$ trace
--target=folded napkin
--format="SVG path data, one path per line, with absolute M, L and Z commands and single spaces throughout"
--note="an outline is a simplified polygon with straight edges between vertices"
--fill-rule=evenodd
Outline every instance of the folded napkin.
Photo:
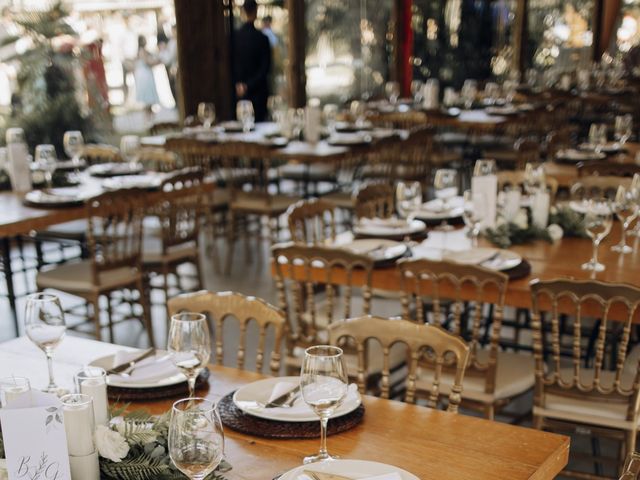
M 269 410 L 281 410 L 294 414 L 303 414 L 313 411 L 305 402 L 300 391 L 292 406 L 287 408 L 281 407 L 274 407 Z M 267 403 L 271 402 L 280 396 L 294 389 L 300 383 L 289 381 L 282 381 L 275 384 L 269 397 Z M 358 398 L 359 394 L 357 389 L 357 385 L 351 383 L 348 388 L 347 394 L 343 403 L 353 400 Z
M 387 228 L 391 229 L 396 228 L 405 228 L 409 226 L 409 223 L 404 219 L 400 219 L 392 217 L 390 218 L 381 218 L 376 217 L 372 218 L 361 218 L 358 222 L 358 228 L 368 228 L 372 227 L 379 228 Z
M 162 380 L 180 373 L 179 369 L 175 366 L 168 354 L 165 353 L 150 357 L 136 363 L 135 367 L 132 373 L 128 376 L 117 374 L 111 374 L 110 379 L 119 383 L 128 384 L 145 383 Z M 119 351 L 115 354 L 114 361 L 114 365 L 118 365 L 132 360 L 139 356 L 141 352 Z
M 455 251 L 456 252 L 445 251 L 443 255 L 444 258 L 458 263 L 470 265 L 479 265 L 490 260 L 495 257 L 499 250 L 490 248 L 478 248 L 469 250 Z

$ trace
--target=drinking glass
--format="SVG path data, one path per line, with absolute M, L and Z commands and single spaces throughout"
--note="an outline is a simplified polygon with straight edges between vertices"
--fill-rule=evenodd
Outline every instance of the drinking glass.
M 623 186 L 619 186 L 616 192 L 616 196 L 612 205 L 614 211 L 622 227 L 622 232 L 620 242 L 611 248 L 614 251 L 622 253 L 630 253 L 634 250 L 626 244 L 627 232 L 630 225 L 638 214 L 638 206 L 636 194 L 632 188 L 627 189 Z
M 472 108 L 477 96 L 478 91 L 477 82 L 476 80 L 465 80 L 461 90 L 461 95 L 463 99 L 465 108 L 470 109 Z
M 48 188 L 52 188 L 53 184 L 53 173 L 55 172 L 57 160 L 56 152 L 54 146 L 50 144 L 43 144 L 35 146 L 35 150 L 34 161 L 38 164 L 39 168 L 44 172 L 46 184 Z
M 190 397 L 194 397 L 196 380 L 202 369 L 207 365 L 211 353 L 209 326 L 206 318 L 203 314 L 184 312 L 172 316 L 168 337 L 167 349 L 171 356 L 173 362 L 187 377 Z
M 398 100 L 400 96 L 400 84 L 394 81 L 390 81 L 385 84 L 385 92 L 390 104 L 394 105 L 397 104 Z
M 71 160 L 76 161 L 79 156 L 81 155 L 84 144 L 83 136 L 81 131 L 68 131 L 64 133 L 63 140 L 63 147 L 66 154 Z
M 352 117 L 355 122 L 356 126 L 360 126 L 364 125 L 365 121 L 366 106 L 365 103 L 357 100 L 355 100 L 350 103 L 350 112 Z
M 135 164 L 138 158 L 140 147 L 140 140 L 139 136 L 135 135 L 125 135 L 121 138 L 120 145 L 120 152 L 123 158 L 131 164 Z
M 469 231 L 472 241 L 472 245 L 474 248 L 478 246 L 478 237 L 481 229 L 481 225 L 484 218 L 485 208 L 485 196 L 477 192 L 475 196 L 471 190 L 466 190 L 463 194 L 463 220 Z
M 496 165 L 495 160 L 491 159 L 480 159 L 475 162 L 474 166 L 473 175 L 475 177 L 483 176 L 492 175 L 496 173 Z
M 537 85 L 539 80 L 539 76 L 538 71 L 532 68 L 529 68 L 525 73 L 525 79 L 526 83 L 530 89 L 534 89 Z
M 451 87 L 445 87 L 443 95 L 443 103 L 444 107 L 448 108 L 456 106 L 458 103 L 458 96 L 456 90 Z
M 411 83 L 411 92 L 415 103 L 418 104 L 422 103 L 424 95 L 423 94 L 423 89 L 424 85 L 422 81 L 420 80 L 413 80 Z
M 334 104 L 326 104 L 323 108 L 323 115 L 326 126 L 330 135 L 336 133 L 336 124 L 338 112 L 338 106 Z
M 614 136 L 615 140 L 624 145 L 630 138 L 632 134 L 633 116 L 629 114 L 622 115 L 616 116 L 615 121 L 615 125 Z
M 305 125 L 305 121 L 306 113 L 304 108 L 298 108 L 293 110 L 293 116 L 292 121 L 294 138 L 299 139 L 303 131 Z
M 248 100 L 241 100 L 237 102 L 236 110 L 236 114 L 238 119 L 242 125 L 243 132 L 247 133 L 251 131 L 254 125 L 255 121 L 255 116 L 252 102 Z
M 546 181 L 544 167 L 541 163 L 537 165 L 528 162 L 525 166 L 523 186 L 525 191 L 529 196 L 546 187 Z
M 396 207 L 400 216 L 404 218 L 408 217 L 411 212 L 419 207 L 422 203 L 422 190 L 420 182 L 410 182 L 406 183 L 401 181 L 397 183 L 396 192 Z
M 434 182 L 435 196 L 443 201 L 444 210 L 448 209 L 448 202 L 458 194 L 457 175 L 457 171 L 453 169 L 438 169 L 435 173 Z
M 588 270 L 597 272 L 601 272 L 605 269 L 604 265 L 598 262 L 598 247 L 602 240 L 609 234 L 612 227 L 612 212 L 609 203 L 606 199 L 601 198 L 599 199 L 593 199 L 588 202 L 584 220 L 585 230 L 587 234 L 593 241 L 593 254 L 591 260 L 580 267 L 584 270 Z
M 215 104 L 208 102 L 199 102 L 197 109 L 197 114 L 198 118 L 202 124 L 206 128 L 210 128 L 215 121 L 216 112 L 215 111 Z
M 500 92 L 500 88 L 498 84 L 494 82 L 488 82 L 485 84 L 484 95 L 487 104 L 495 104 L 497 99 L 499 98 Z
M 25 377 L 15 376 L 9 376 L 11 377 L 0 378 L 0 407 L 5 406 L 11 401 L 19 397 L 28 392 L 30 392 L 31 388 L 29 379 Z
M 29 296 L 27 300 L 25 315 L 25 327 L 28 338 L 45 353 L 47 359 L 49 379 L 49 383 L 44 391 L 48 393 L 62 394 L 62 390 L 56 385 L 54 378 L 52 360 L 53 352 L 65 335 L 66 328 L 63 310 L 58 297 L 56 295 L 45 293 L 37 293 Z
M 195 480 L 202 480 L 215 470 L 222 460 L 224 455 L 224 438 L 223 429 L 216 405 L 212 402 L 203 398 L 187 398 L 175 402 L 172 408 L 168 436 L 168 445 L 169 455 L 176 468 L 190 479 Z
M 304 464 L 336 458 L 328 454 L 326 442 L 328 420 L 333 413 L 342 403 L 347 395 L 348 387 L 348 378 L 343 359 L 343 350 L 337 347 L 321 345 L 323 346 L 314 346 L 306 349 L 301 370 L 301 390 L 303 399 L 320 418 L 321 426 L 321 446 L 318 454 L 310 456 L 304 458 Z

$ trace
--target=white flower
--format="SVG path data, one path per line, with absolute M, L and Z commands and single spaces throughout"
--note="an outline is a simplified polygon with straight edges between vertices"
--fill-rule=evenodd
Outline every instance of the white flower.
M 7 464 L 5 459 L 0 459 L 0 480 L 8 480 L 8 477 Z
M 519 228 L 525 230 L 528 228 L 528 218 L 527 213 L 525 209 L 520 209 L 513 219 L 513 223 Z
M 551 206 L 550 209 L 550 215 L 556 215 L 558 212 L 558 208 L 555 206 Z
M 563 237 L 564 232 L 561 226 L 557 224 L 550 224 L 547 228 L 547 232 L 554 243 L 562 239 Z
M 123 436 L 119 432 L 112 430 L 108 427 L 100 424 L 96 429 L 95 434 L 96 445 L 100 456 L 101 456 L 117 463 L 126 457 L 129 451 L 129 446 Z

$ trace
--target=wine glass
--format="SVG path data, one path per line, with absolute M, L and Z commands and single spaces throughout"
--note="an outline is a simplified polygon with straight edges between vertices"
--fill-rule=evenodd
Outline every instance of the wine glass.
M 81 131 L 66 131 L 63 136 L 63 147 L 66 154 L 72 161 L 76 162 L 78 158 L 81 154 L 83 149 L 84 143 L 84 139 Z
M 422 190 L 420 182 L 410 182 L 406 183 L 401 181 L 397 183 L 396 192 L 396 208 L 401 217 L 405 218 L 408 217 L 411 212 L 419 207 L 422 203 Z
M 632 134 L 633 117 L 629 113 L 624 115 L 620 115 L 615 117 L 615 125 L 614 136 L 615 140 L 621 144 L 625 144 L 630 138 Z
M 467 79 L 464 83 L 461 90 L 461 95 L 463 99 L 465 108 L 467 109 L 471 109 L 476 99 L 478 91 L 477 85 L 477 81 Z
M 457 171 L 453 169 L 438 169 L 435 173 L 434 181 L 435 197 L 443 201 L 443 209 L 447 211 L 449 207 L 448 202 L 458 194 L 457 175 Z
M 136 135 L 125 135 L 121 137 L 120 146 L 120 152 L 122 156 L 125 160 L 129 162 L 130 166 L 134 169 L 139 155 L 140 146 L 140 138 Z
M 400 84 L 394 81 L 390 81 L 385 84 L 385 92 L 390 104 L 394 105 L 398 102 L 400 95 Z
M 337 458 L 328 454 L 326 443 L 328 420 L 333 413 L 342 403 L 347 395 L 348 387 L 348 378 L 346 369 L 343 359 L 343 350 L 337 347 L 323 345 L 306 348 L 301 371 L 301 390 L 303 399 L 320 418 L 321 426 L 321 447 L 318 454 L 303 458 L 305 464 L 321 461 Z
M 528 163 L 525 165 L 523 185 L 525 191 L 528 195 L 532 195 L 546 186 L 546 182 L 544 166 L 541 164 L 536 165 L 532 163 Z
M 614 211 L 621 224 L 622 230 L 621 239 L 619 243 L 611 248 L 614 251 L 622 253 L 630 253 L 634 250 L 626 244 L 627 232 L 630 225 L 637 216 L 638 214 L 638 207 L 636 193 L 632 188 L 628 189 L 623 186 L 619 186 L 616 192 L 616 196 L 612 205 Z
M 254 125 L 255 121 L 255 117 L 253 105 L 251 101 L 247 100 L 241 100 L 237 102 L 236 110 L 236 114 L 238 119 L 242 125 L 243 132 L 247 133 L 251 131 Z
M 52 188 L 53 184 L 53 174 L 56 169 L 57 158 L 55 148 L 52 144 L 42 144 L 36 146 L 35 151 L 34 160 L 42 171 L 44 172 L 46 184 L 48 188 Z
M 478 177 L 492 175 L 496 174 L 496 165 L 495 160 L 491 159 L 478 159 L 474 165 L 473 176 Z
M 63 310 L 59 299 L 56 295 L 45 293 L 37 293 L 29 296 L 27 300 L 25 315 L 25 327 L 28 338 L 45 353 L 48 365 L 49 383 L 44 391 L 48 393 L 54 393 L 59 395 L 65 393 L 56 384 L 54 379 L 52 359 L 53 352 L 65 335 L 66 328 Z
M 172 316 L 168 337 L 167 349 L 171 356 L 173 362 L 187 377 L 190 397 L 194 397 L 196 380 L 202 369 L 207 365 L 211 352 L 209 326 L 206 318 L 203 314 L 184 312 Z
M 293 118 L 293 130 L 294 138 L 299 139 L 303 131 L 305 124 L 305 120 L 306 114 L 304 108 L 298 108 L 294 109 Z
M 424 96 L 423 91 L 424 87 L 424 83 L 420 80 L 413 80 L 410 86 L 413 99 L 416 104 L 422 103 Z
M 363 126 L 365 122 L 365 116 L 366 108 L 365 103 L 357 100 L 355 100 L 350 103 L 350 111 L 351 115 L 355 122 L 355 126 Z
M 169 426 L 168 441 L 169 456 L 177 469 L 190 479 L 195 480 L 202 480 L 215 470 L 222 460 L 224 455 L 224 433 L 216 405 L 209 400 L 202 398 L 187 398 L 175 402 L 172 408 Z
M 585 230 L 587 234 L 593 241 L 593 255 L 590 261 L 580 266 L 584 270 L 588 270 L 597 272 L 601 272 L 605 269 L 604 265 L 598 262 L 598 247 L 601 242 L 610 232 L 613 220 L 612 213 L 609 203 L 605 198 L 593 199 L 588 201 L 584 220 Z
M 323 108 L 323 115 L 326 126 L 330 135 L 334 134 L 336 131 L 336 124 L 338 113 L 338 106 L 334 104 L 326 104 Z
M 197 109 L 197 114 L 198 118 L 202 124 L 206 128 L 210 128 L 215 121 L 216 112 L 215 111 L 215 104 L 208 102 L 199 102 Z
M 478 238 L 481 228 L 482 221 L 484 220 L 485 206 L 485 196 L 479 193 L 473 194 L 472 190 L 466 190 L 463 194 L 463 220 L 469 231 L 472 241 L 472 245 L 474 248 L 478 246 Z

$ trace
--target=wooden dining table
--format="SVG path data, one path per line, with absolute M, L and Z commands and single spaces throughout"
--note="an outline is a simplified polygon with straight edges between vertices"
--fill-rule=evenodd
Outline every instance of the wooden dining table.
M 564 436 L 488 420 L 365 395 L 362 400 L 365 408 L 364 420 L 356 428 L 328 437 L 328 451 L 343 458 L 383 462 L 407 470 L 423 480 L 543 480 L 555 478 L 568 462 L 570 439 Z M 229 480 L 269 480 L 301 464 L 303 457 L 317 451 L 320 439 L 275 440 L 239 433 L 227 428 L 225 432 L 225 455 L 233 469 L 223 475 Z M 45 386 L 46 382 L 45 356 L 28 339 L 22 337 L 0 344 L 0 377 L 12 375 L 29 377 L 33 387 Z M 68 336 L 55 351 L 54 369 L 59 384 L 69 387 L 72 382 L 71 376 L 82 366 L 101 356 L 113 354 L 124 347 Z M 242 386 L 265 377 L 261 374 L 229 367 L 210 365 L 209 385 L 197 393 L 215 401 Z M 129 405 L 130 409 L 143 408 L 155 414 L 166 413 L 177 398 L 163 400 L 135 402 Z

